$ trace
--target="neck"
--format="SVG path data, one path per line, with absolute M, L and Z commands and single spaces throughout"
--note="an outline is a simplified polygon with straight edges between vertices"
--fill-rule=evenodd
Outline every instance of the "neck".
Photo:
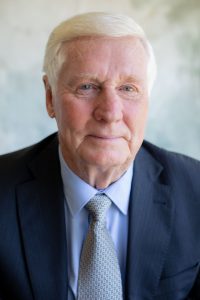
M 89 169 L 84 168 L 83 171 L 78 174 L 76 174 L 89 184 L 97 189 L 104 189 L 108 187 L 111 184 L 116 181 L 126 172 L 127 168 L 115 167 L 110 168 L 112 169 L 105 169 L 94 167 L 87 168 Z
M 125 163 L 125 164 L 118 166 L 107 167 L 95 166 L 82 163 L 74 165 L 74 164 L 64 158 L 65 161 L 70 169 L 79 177 L 90 185 L 97 189 L 104 189 L 108 187 L 111 184 L 116 181 L 126 172 L 128 168 L 131 163 L 130 161 Z

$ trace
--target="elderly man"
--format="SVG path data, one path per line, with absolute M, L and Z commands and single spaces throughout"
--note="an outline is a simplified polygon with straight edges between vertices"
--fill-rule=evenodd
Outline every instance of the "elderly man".
M 152 49 L 142 29 L 130 17 L 101 13 L 90 13 L 76 16 L 60 24 L 51 34 L 46 49 L 44 64 L 44 80 L 46 95 L 46 105 L 49 116 L 56 119 L 58 132 L 33 146 L 1 157 L 0 162 L 0 298 L 4 300 L 87 300 L 167 300 L 200 299 L 200 274 L 199 270 L 200 258 L 200 191 L 199 184 L 200 164 L 195 160 L 163 150 L 143 140 L 148 110 L 148 100 L 156 71 L 156 67 Z

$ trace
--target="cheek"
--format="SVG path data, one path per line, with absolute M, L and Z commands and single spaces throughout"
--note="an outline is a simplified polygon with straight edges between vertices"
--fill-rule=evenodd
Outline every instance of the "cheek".
M 132 106 L 127 109 L 127 116 L 126 118 L 128 127 L 132 134 L 132 136 L 137 135 L 141 132 L 141 134 L 144 130 L 146 123 L 148 111 L 148 104 L 146 101 L 145 103 L 137 105 Z
M 64 101 L 57 109 L 57 113 L 56 117 L 58 125 L 58 128 L 62 131 L 74 131 L 72 132 L 81 131 L 85 129 L 87 122 L 90 117 L 90 110 L 85 105 L 78 103 L 75 101 Z

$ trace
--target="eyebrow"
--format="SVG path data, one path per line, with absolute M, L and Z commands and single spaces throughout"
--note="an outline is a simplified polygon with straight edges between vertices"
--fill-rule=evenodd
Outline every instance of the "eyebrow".
M 98 78 L 97 75 L 89 73 L 81 73 L 77 75 L 72 76 L 74 77 L 72 79 L 71 77 L 69 84 L 72 85 L 77 83 L 82 79 L 83 79 L 96 82 L 98 83 L 102 83 L 101 82 Z

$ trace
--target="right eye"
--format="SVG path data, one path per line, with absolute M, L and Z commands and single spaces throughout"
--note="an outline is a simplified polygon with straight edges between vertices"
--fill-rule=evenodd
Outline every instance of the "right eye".
M 82 83 L 79 85 L 78 86 L 76 90 L 76 93 L 81 96 L 92 97 L 94 97 L 99 90 L 99 87 L 96 85 L 92 83 Z
M 79 86 L 79 89 L 82 90 L 86 90 L 86 91 L 94 88 L 94 85 L 87 83 L 85 84 L 83 84 Z

